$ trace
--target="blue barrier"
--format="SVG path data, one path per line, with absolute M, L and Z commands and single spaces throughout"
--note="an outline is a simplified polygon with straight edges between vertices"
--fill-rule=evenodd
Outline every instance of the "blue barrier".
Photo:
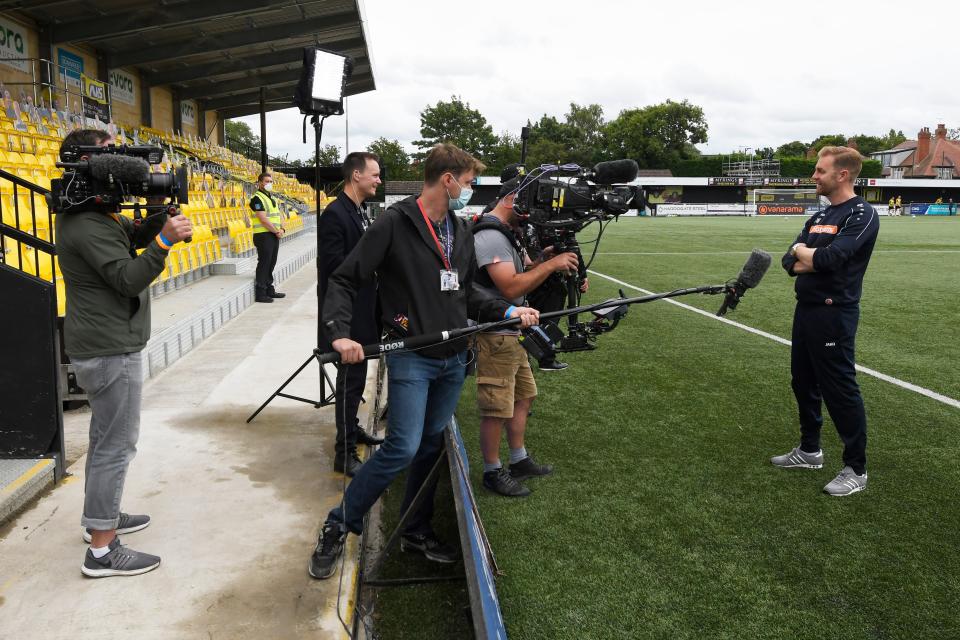
M 946 203 L 911 203 L 909 209 L 910 215 L 937 215 L 941 216 L 956 215 L 958 212 L 958 206 L 956 203 L 952 204 Z
M 455 415 L 445 432 L 447 456 L 458 523 L 460 541 L 462 550 L 475 637 L 479 640 L 506 639 L 507 635 L 499 604 L 495 583 L 496 567 L 494 558 L 484 531 L 470 483 L 468 459 Z

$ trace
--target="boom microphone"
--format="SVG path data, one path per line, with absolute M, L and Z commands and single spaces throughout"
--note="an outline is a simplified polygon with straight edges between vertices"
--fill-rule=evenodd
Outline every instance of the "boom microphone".
M 733 283 L 728 285 L 724 301 L 716 316 L 723 316 L 728 309 L 735 309 L 746 290 L 757 286 L 771 264 L 771 255 L 760 249 L 754 249 Z
M 619 184 L 631 182 L 636 179 L 639 171 L 638 165 L 636 161 L 628 159 L 600 162 L 593 167 L 593 170 L 585 176 L 594 183 L 607 185 L 612 184 Z
M 97 154 L 90 157 L 88 161 L 90 172 L 95 179 L 106 182 L 111 180 L 126 183 L 144 182 L 149 179 L 150 171 L 150 165 L 141 158 L 115 154 Z

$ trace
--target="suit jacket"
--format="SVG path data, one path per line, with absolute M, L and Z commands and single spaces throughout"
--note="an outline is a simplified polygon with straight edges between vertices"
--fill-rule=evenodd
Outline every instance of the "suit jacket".
M 320 308 L 320 313 L 322 317 L 330 277 L 356 246 L 364 233 L 364 221 L 355 204 L 345 193 L 341 192 L 337 199 L 326 207 L 318 220 Z M 381 331 L 376 311 L 377 301 L 376 282 L 359 289 L 353 303 L 352 323 L 350 329 L 350 338 L 364 345 L 380 341 Z M 321 347 L 330 350 L 330 339 L 324 330 L 324 343 Z

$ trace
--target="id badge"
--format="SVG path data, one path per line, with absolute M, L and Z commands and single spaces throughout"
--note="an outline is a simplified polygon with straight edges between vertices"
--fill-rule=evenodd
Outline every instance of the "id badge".
M 455 291 L 459 290 L 458 272 L 455 268 L 451 270 L 440 270 L 440 279 L 441 291 Z

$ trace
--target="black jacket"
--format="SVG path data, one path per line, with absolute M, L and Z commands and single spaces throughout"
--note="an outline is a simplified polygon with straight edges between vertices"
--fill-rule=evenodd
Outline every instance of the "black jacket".
M 795 284 L 796 299 L 802 303 L 847 306 L 858 304 L 862 293 L 862 282 L 879 232 L 879 220 L 876 210 L 858 195 L 843 203 L 828 207 L 807 220 L 802 231 L 791 245 L 801 243 L 816 250 L 813 262 L 815 273 L 794 274 L 793 267 L 798 260 L 788 252 L 782 257 L 782 265 L 789 275 L 798 277 Z
M 440 271 L 445 268 L 441 256 L 416 201 L 417 196 L 411 196 L 391 206 L 377 219 L 343 263 L 331 276 L 323 305 L 323 323 L 331 340 L 351 336 L 353 301 L 359 290 L 373 282 L 376 274 L 383 326 L 394 336 L 403 337 L 435 333 L 450 329 L 466 327 L 468 318 L 482 322 L 502 319 L 509 303 L 499 298 L 494 298 L 472 285 L 477 269 L 472 235 L 465 222 L 448 212 L 453 223 L 454 239 L 451 266 L 458 271 L 459 291 L 440 291 Z M 448 357 L 466 348 L 466 338 L 418 350 L 421 355 L 437 358 Z
M 324 301 L 329 285 L 329 278 L 344 261 L 347 256 L 359 242 L 365 231 L 366 217 L 346 194 L 341 192 L 335 201 L 326 207 L 318 221 L 320 312 L 322 318 Z M 376 313 L 376 282 L 358 288 L 354 298 L 351 315 L 350 338 L 362 344 L 379 343 L 381 333 Z M 329 340 L 323 347 L 330 351 Z

